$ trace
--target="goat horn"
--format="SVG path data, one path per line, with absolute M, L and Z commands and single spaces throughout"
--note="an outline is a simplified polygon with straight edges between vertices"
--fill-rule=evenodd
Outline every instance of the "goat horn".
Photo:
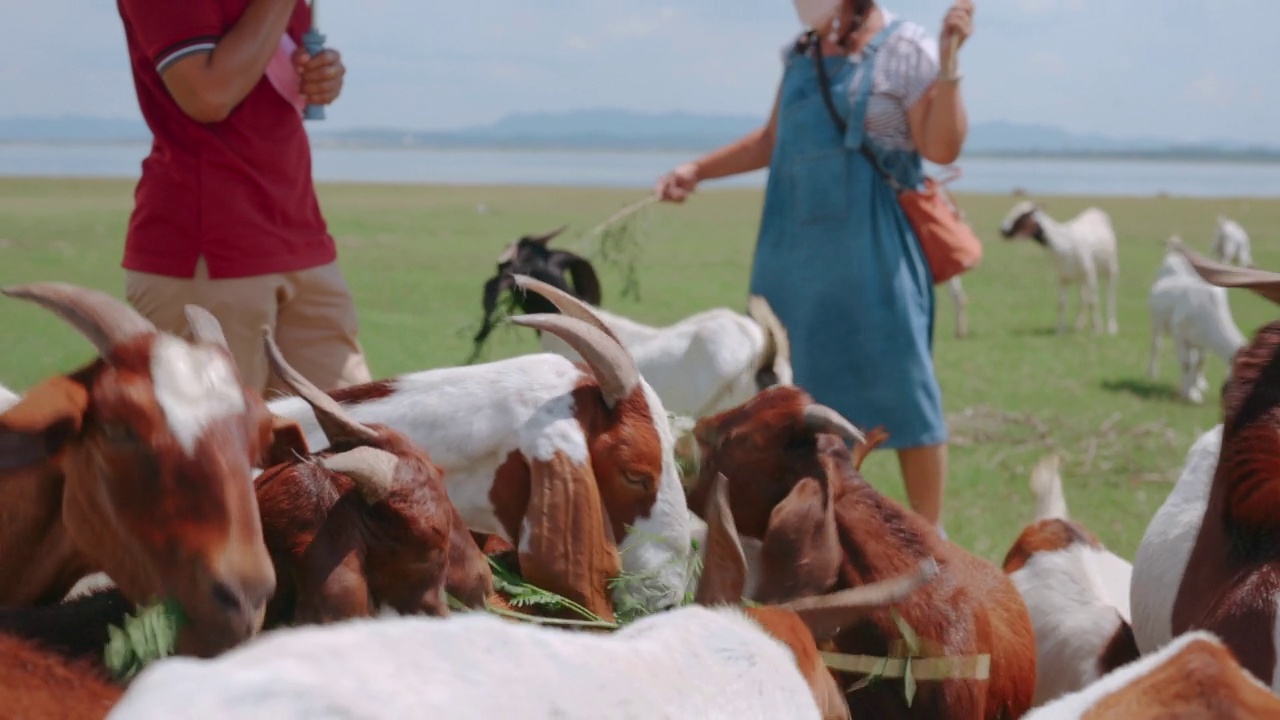
M 578 319 L 564 315 L 542 313 L 510 317 L 508 322 L 552 333 L 566 342 L 584 359 L 596 378 L 607 406 L 612 409 L 622 400 L 632 394 L 639 384 L 640 375 L 634 361 L 621 345 L 612 340 L 597 328 Z
M 553 239 L 562 233 L 567 228 L 567 224 L 541 235 L 525 236 L 526 240 L 545 246 Z
M 319 462 L 326 469 L 346 475 L 355 482 L 366 502 L 371 505 L 386 499 L 390 494 L 398 461 L 397 456 L 384 450 L 368 446 L 360 446 L 351 450 L 322 458 Z
M 517 286 L 526 292 L 532 290 L 553 303 L 560 312 L 567 316 L 575 318 L 595 327 L 621 346 L 621 342 L 616 335 L 588 305 L 571 294 L 552 285 L 523 274 L 516 274 L 512 276 Z
M 807 428 L 816 433 L 829 433 L 839 436 L 852 444 L 865 443 L 866 439 L 865 435 L 849 421 L 832 408 L 820 404 L 812 403 L 804 409 L 803 418 Z
M 765 350 L 762 354 L 762 363 L 760 369 L 765 369 L 774 367 L 778 358 L 790 361 L 790 350 L 789 337 L 784 325 L 774 312 L 767 300 L 762 296 L 752 294 L 748 300 L 748 314 L 764 331 L 766 342 Z
M 939 572 L 936 560 L 930 557 L 920 562 L 916 570 L 890 579 L 814 597 L 798 599 L 778 606 L 796 612 L 802 616 L 808 613 L 840 609 L 875 609 L 903 600 L 915 591 L 932 580 Z
M 230 348 L 220 324 L 214 315 L 204 308 L 196 305 L 188 304 L 184 308 L 186 318 L 194 339 L 199 342 L 215 345 L 230 353 Z
M 106 293 L 61 282 L 40 282 L 25 285 L 0 289 L 4 295 L 34 302 L 52 311 L 71 325 L 93 344 L 104 359 L 108 357 L 114 348 L 140 335 L 158 333 L 156 326 L 126 303 Z
M 263 326 L 264 346 L 271 369 L 296 393 L 304 399 L 312 408 L 318 423 L 332 445 L 340 440 L 369 441 L 377 440 L 378 435 L 373 430 L 351 418 L 342 408 L 340 404 L 301 375 L 286 362 L 274 340 L 272 330 L 267 326 Z
M 1259 295 L 1276 303 L 1280 303 L 1280 273 L 1248 268 L 1240 268 L 1213 261 L 1184 246 L 1178 249 L 1204 281 L 1219 287 L 1248 289 Z

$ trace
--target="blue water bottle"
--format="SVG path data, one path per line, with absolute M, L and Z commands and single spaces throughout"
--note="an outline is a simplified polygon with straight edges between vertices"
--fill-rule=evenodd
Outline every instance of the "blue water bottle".
M 310 5 L 311 25 L 309 30 L 304 35 L 302 39 L 304 47 L 311 56 L 315 56 L 324 49 L 325 36 L 318 31 L 316 21 L 316 0 L 311 0 Z M 305 120 L 325 120 L 324 106 L 307 103 L 305 107 L 303 116 Z

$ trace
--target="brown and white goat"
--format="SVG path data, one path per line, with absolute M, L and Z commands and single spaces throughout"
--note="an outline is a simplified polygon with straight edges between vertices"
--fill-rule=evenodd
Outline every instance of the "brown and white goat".
M 516 281 L 552 301 L 563 313 L 515 317 L 510 322 L 551 332 L 572 345 L 587 361 L 580 365 L 553 354 L 527 355 L 479 365 L 425 371 L 330 393 L 354 420 L 393 428 L 430 453 L 433 461 L 444 469 L 447 492 L 471 531 L 500 536 L 519 550 L 521 574 L 532 583 L 566 596 L 605 619 L 614 617 L 608 584 L 615 577 L 611 600 L 655 611 L 679 604 L 686 589 L 690 549 L 689 516 L 673 453 L 673 441 L 662 403 L 638 372 L 630 356 L 583 302 L 523 275 Z M 299 422 L 313 451 L 327 446 L 310 407 L 300 398 L 284 398 L 268 404 L 273 413 Z
M 94 344 L 100 357 L 82 369 L 43 381 L 0 416 L 0 606 L 16 607 L 57 602 L 86 574 L 105 571 L 132 602 L 145 603 L 166 597 L 178 601 L 187 620 L 177 640 L 177 652 L 211 656 L 255 634 L 275 585 L 275 575 L 265 546 L 249 470 L 271 439 L 271 419 L 259 395 L 243 388 L 217 322 L 197 308 L 187 310 L 203 317 L 192 343 L 162 332 L 123 302 L 104 293 L 61 283 L 39 283 L 2 290 L 7 295 L 35 302 L 59 315 Z
M 269 706 L 272 719 L 297 720 L 328 711 L 375 720 L 408 716 L 502 717 L 515 708 L 527 716 L 583 720 L 643 717 L 692 718 L 785 718 L 789 720 L 846 720 L 851 714 L 815 643 L 870 611 L 915 595 L 937 570 L 928 562 L 886 582 L 778 606 L 740 607 L 745 568 L 725 496 L 725 482 L 719 482 L 711 512 L 705 576 L 699 586 L 697 604 L 646 616 L 611 633 L 578 632 L 500 619 L 485 613 L 457 613 L 448 619 L 404 618 L 356 620 L 320 627 L 283 629 L 211 661 L 167 660 L 143 671 L 118 705 L 115 716 L 137 720 L 172 717 L 193 706 L 218 717 L 235 717 Z
M 1115 669 L 1140 657 L 1129 620 L 1129 593 L 1132 565 L 1105 548 L 1093 533 L 1077 521 L 1070 519 L 1061 485 L 1058 455 L 1043 457 L 1033 471 L 1031 484 L 1037 498 L 1036 519 L 1024 528 L 1005 556 L 1003 568 L 1020 592 L 1030 614 L 1036 637 L 1036 691 L 1032 703 L 1037 706 L 1086 686 Z
M 1280 447 L 1280 320 L 1259 328 L 1252 341 L 1236 353 L 1223 393 L 1223 423 L 1203 435 L 1188 454 L 1183 472 L 1168 498 L 1150 522 L 1136 556 L 1132 594 L 1134 628 L 1141 651 L 1151 653 L 1178 635 L 1193 630 L 1207 630 L 1221 639 L 1248 671 L 1280 692 L 1280 610 L 1277 598 L 1280 591 Z M 1280 304 L 1280 273 L 1222 265 L 1183 247 L 1182 251 L 1194 268 L 1211 285 L 1246 288 Z
M 448 615 L 443 595 L 451 546 L 456 539 L 465 544 L 455 550 L 458 575 L 479 580 L 464 587 L 466 600 L 482 605 L 493 583 L 485 560 L 447 497 L 441 472 L 424 452 L 399 433 L 382 425 L 365 425 L 350 419 L 337 403 L 289 366 L 268 330 L 264 328 L 264 347 L 271 370 L 311 407 L 330 445 L 328 452 L 311 455 L 297 423 L 286 420 L 278 424 L 271 460 L 281 463 L 270 466 L 255 481 L 267 547 L 276 566 L 279 586 L 267 610 L 264 626 L 322 622 L 373 615 L 384 604 L 402 614 Z
M 921 682 L 910 709 L 904 701 L 901 681 L 881 681 L 847 694 L 850 706 L 876 718 L 1017 718 L 1030 707 L 1036 678 L 1036 648 L 1030 618 L 1018 591 L 1000 569 L 942 538 L 926 520 L 880 494 L 860 476 L 845 441 L 863 441 L 845 420 L 795 387 L 774 387 L 740 407 L 700 421 L 694 431 L 703 454 L 699 483 L 690 494 L 689 505 L 696 511 L 706 509 L 710 480 L 721 472 L 731 480 L 731 509 L 742 534 L 762 540 L 760 582 L 755 599 L 774 601 L 841 588 L 855 587 L 901 574 L 928 557 L 937 559 L 941 576 L 903 603 L 899 613 L 921 638 L 932 641 L 946 656 L 990 654 L 989 678 Z M 885 656 L 901 634 L 887 613 L 876 613 L 842 630 L 833 643 L 838 652 Z M 862 678 L 842 675 L 846 686 Z
M 1158 651 L 1126 665 L 1084 688 L 1036 709 L 1025 716 L 1025 720 L 1131 720 L 1139 718 L 1232 719 L 1246 720 L 1280 717 L 1280 699 L 1239 664 L 1232 651 L 1215 636 L 1203 630 L 1183 634 Z

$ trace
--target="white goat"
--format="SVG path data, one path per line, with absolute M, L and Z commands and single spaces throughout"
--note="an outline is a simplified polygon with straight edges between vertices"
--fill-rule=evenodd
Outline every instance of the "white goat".
M 762 297 L 754 296 L 749 301 L 749 315 L 744 315 L 726 308 L 717 308 L 697 313 L 668 326 L 654 327 L 599 308 L 594 310 L 632 355 L 642 375 L 658 395 L 669 412 L 696 418 L 705 417 L 740 405 L 748 400 L 767 384 L 792 384 L 793 378 L 789 358 L 789 345 L 785 330 Z M 542 348 L 580 363 L 581 357 L 564 341 L 548 333 L 541 333 Z M 774 373 L 763 383 L 757 374 L 762 371 Z
M 1249 236 L 1239 223 L 1224 216 L 1218 216 L 1213 251 L 1214 255 L 1223 263 L 1249 267 L 1254 266 L 1251 254 L 1251 245 Z
M 742 404 L 765 386 L 793 383 L 789 343 L 785 329 L 762 296 L 749 297 L 746 315 L 724 307 L 700 312 L 665 327 L 650 326 L 599 308 L 601 289 L 591 261 L 568 251 L 548 248 L 548 243 L 564 228 L 536 236 L 525 236 L 507 246 L 498 258 L 497 273 L 486 281 L 483 292 L 484 322 L 475 338 L 476 348 L 473 358 L 479 355 L 479 345 L 490 333 L 499 296 L 509 290 L 525 314 L 554 311 L 542 297 L 518 291 L 514 276 L 529 275 L 594 306 L 594 311 L 634 358 L 638 368 L 670 412 L 696 419 Z M 562 340 L 541 333 L 541 348 L 580 362 L 581 357 Z
M 1152 653 L 1173 639 L 1173 608 L 1178 588 L 1191 557 L 1205 514 L 1221 447 L 1223 425 L 1219 424 L 1201 435 L 1187 452 L 1181 473 L 1175 485 L 1149 523 L 1135 555 L 1131 587 L 1131 618 L 1137 646 L 1143 655 Z
M 1061 485 L 1058 455 L 1049 455 L 1036 465 L 1030 482 L 1037 499 L 1037 517 L 1020 535 L 1005 557 L 1004 568 L 1022 596 L 1032 620 L 1036 642 L 1036 687 L 1032 706 L 1037 706 L 1085 687 L 1111 671 L 1139 657 L 1129 622 L 1131 564 L 1106 549 L 1081 523 L 1070 520 Z
M 1147 374 L 1150 379 L 1156 379 L 1162 338 L 1166 335 L 1172 336 L 1182 372 L 1180 396 L 1191 403 L 1201 403 L 1208 384 L 1203 372 L 1207 351 L 1216 354 L 1229 366 L 1235 354 L 1246 342 L 1232 316 L 1226 288 L 1211 285 L 1198 275 L 1180 251 L 1182 241 L 1175 235 L 1168 242 L 1168 249 L 1149 294 L 1152 336 Z
M 1059 279 L 1058 314 L 1057 333 L 1065 333 L 1067 294 L 1070 285 L 1080 285 L 1080 305 L 1075 324 L 1076 331 L 1083 330 L 1087 311 L 1092 310 L 1094 333 L 1103 333 L 1102 315 L 1098 297 L 1098 283 L 1106 280 L 1108 313 L 1107 332 L 1113 335 L 1118 332 L 1116 313 L 1116 297 L 1119 269 L 1116 235 L 1108 214 L 1097 208 L 1088 208 L 1068 222 L 1061 223 L 1048 216 L 1040 206 L 1030 201 L 1023 201 L 1016 204 L 1001 224 L 1000 232 L 1004 238 L 1029 237 L 1047 248 L 1053 255 Z

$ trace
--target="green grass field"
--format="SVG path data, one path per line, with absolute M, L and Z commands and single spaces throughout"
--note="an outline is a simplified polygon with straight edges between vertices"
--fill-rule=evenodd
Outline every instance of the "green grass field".
M 964 278 L 970 301 L 970 338 L 954 339 L 951 300 L 939 291 L 936 356 L 953 438 L 945 524 L 955 541 L 997 562 L 1029 517 L 1028 473 L 1043 453 L 1059 451 L 1070 509 L 1114 550 L 1130 559 L 1151 516 L 1172 486 L 1190 442 L 1217 421 L 1216 393 L 1225 365 L 1214 357 L 1207 366 L 1214 399 L 1201 408 L 1181 404 L 1173 397 L 1178 368 L 1167 342 L 1158 381 L 1149 383 L 1144 375 L 1150 338 L 1146 296 L 1170 233 L 1207 252 L 1218 212 L 1236 217 L 1252 233 L 1255 259 L 1262 267 L 1280 267 L 1280 246 L 1267 241 L 1280 230 L 1280 200 L 1238 200 L 1049 198 L 1043 203 L 1050 214 L 1062 220 L 1094 202 L 1111 213 L 1120 241 L 1119 336 L 1054 335 L 1056 282 L 1049 258 L 1034 243 L 1001 241 L 997 225 L 1015 200 L 1004 196 L 961 196 L 968 216 L 987 244 L 984 264 Z M 585 232 L 642 192 L 548 188 L 344 185 L 320 187 L 321 200 L 360 310 L 363 340 L 375 376 L 463 363 L 480 316 L 480 291 L 502 246 L 524 232 L 540 232 L 569 222 L 560 247 L 592 250 Z M 761 199 L 759 191 L 705 189 L 683 206 L 651 207 L 638 218 L 640 298 L 620 298 L 621 267 L 601 265 L 606 307 L 649 323 L 666 323 L 714 305 L 743 307 Z M 58 179 L 0 179 L 0 284 L 57 279 L 122 293 L 121 249 L 132 200 L 132 182 Z M 73 369 L 93 356 L 89 344 L 50 314 L 24 302 L 7 301 L 0 315 L 0 332 L 10 347 L 0 358 L 0 381 L 20 391 L 49 374 Z M 1235 318 L 1246 335 L 1277 315 L 1275 308 L 1245 292 L 1231 291 Z M 877 452 L 863 469 L 870 480 L 896 500 L 904 496 L 893 455 Z M 537 350 L 531 330 L 505 326 L 491 339 L 486 359 Z

